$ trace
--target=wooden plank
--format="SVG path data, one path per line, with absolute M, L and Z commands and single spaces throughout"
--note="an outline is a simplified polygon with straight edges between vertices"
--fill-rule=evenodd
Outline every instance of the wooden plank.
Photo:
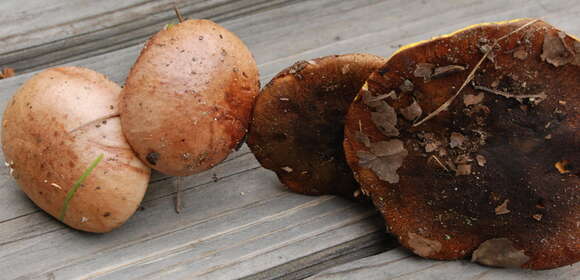
M 4 43 L 0 49 L 0 66 L 7 66 L 15 68 L 17 72 L 26 72 L 101 54 L 139 44 L 168 23 L 177 22 L 173 9 L 174 5 L 178 6 L 183 15 L 187 17 L 206 18 L 218 21 L 235 18 L 250 13 L 286 4 L 289 1 L 277 0 L 251 0 L 229 1 L 225 0 L 195 1 L 178 1 L 168 0 L 152 1 L 148 0 L 130 1 L 90 1 L 86 0 L 64 1 L 27 1 L 27 5 L 18 14 L 17 1 L 0 1 L 0 24 L 4 27 L 0 33 L 0 40 Z
M 286 193 L 271 172 L 256 168 L 257 164 L 245 148 L 229 162 L 211 171 L 187 179 L 186 210 L 182 215 L 174 215 L 172 207 L 172 180 L 158 174 L 147 195 L 144 211 L 139 211 L 123 228 L 106 235 L 93 235 L 76 232 L 64 227 L 35 208 L 16 187 L 4 167 L 0 168 L 0 270 L 6 278 L 29 277 L 66 279 L 91 275 L 105 278 L 151 273 L 151 277 L 190 275 L 202 271 L 209 277 L 240 275 L 261 279 L 301 277 L 313 273 L 322 266 L 309 270 L 303 268 L 317 264 L 316 254 L 339 257 L 333 249 L 381 232 L 382 228 L 367 212 L 335 198 L 327 201 Z M 575 35 L 579 33 L 578 17 L 580 9 L 575 1 L 512 1 L 445 1 L 428 6 L 420 1 L 321 1 L 293 2 L 289 5 L 222 21 L 226 27 L 240 35 L 254 53 L 259 64 L 263 83 L 277 72 L 297 60 L 332 54 L 364 51 L 387 56 L 400 45 L 446 33 L 472 23 L 526 16 L 541 16 Z M 72 64 L 86 66 L 109 75 L 117 82 L 122 82 L 140 47 L 135 46 L 76 61 Z M 31 75 L 26 74 L 0 81 L 0 104 L 4 107 L 11 93 Z M 205 253 L 205 259 L 197 271 L 188 270 L 189 262 Z M 351 216 L 351 224 L 345 224 L 331 208 L 343 209 L 340 217 Z M 276 223 L 276 234 L 267 232 L 267 218 Z M 167 272 L 161 268 L 165 260 L 171 268 L 185 269 Z M 216 169 L 222 179 L 216 183 L 211 180 Z M 242 243 L 224 249 L 224 244 L 237 241 Z M 363 243 L 355 242 L 348 248 L 361 248 Z M 298 221 L 304 217 L 313 217 L 311 222 Z M 282 256 L 282 262 L 265 261 Z M 340 240 L 334 241 L 334 236 L 343 234 Z M 63 39 L 74 45 L 75 39 Z M 211 270 L 218 263 L 221 269 Z M 287 239 L 277 238 L 278 232 Z
M 571 280 L 580 277 L 580 264 L 550 270 L 538 271 L 511 269 L 490 268 L 466 261 L 436 261 L 424 259 L 414 255 L 404 248 L 399 248 L 332 268 L 306 279 L 313 280 L 348 280 L 352 279 L 379 280 L 388 280 L 392 279 L 405 280 L 414 280 L 441 279 L 452 280 L 457 279 L 468 280 L 517 279 L 540 280 L 554 279 Z

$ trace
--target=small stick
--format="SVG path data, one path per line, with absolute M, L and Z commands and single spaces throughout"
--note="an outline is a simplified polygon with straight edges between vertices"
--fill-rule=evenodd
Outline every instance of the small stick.
M 519 99 L 532 98 L 544 98 L 548 97 L 544 94 L 527 94 L 517 95 L 497 90 L 492 89 L 484 86 L 477 85 L 473 85 L 473 86 L 476 90 L 480 90 L 509 98 Z
M 174 9 L 176 16 L 178 19 L 180 23 L 184 21 L 184 19 L 181 14 L 177 7 L 178 6 L 174 6 Z
M 183 177 L 180 176 L 176 178 L 175 183 L 175 188 L 176 192 L 175 197 L 175 212 L 179 214 L 179 212 L 180 214 L 182 209 L 181 200 L 182 192 L 181 188 L 183 181 Z

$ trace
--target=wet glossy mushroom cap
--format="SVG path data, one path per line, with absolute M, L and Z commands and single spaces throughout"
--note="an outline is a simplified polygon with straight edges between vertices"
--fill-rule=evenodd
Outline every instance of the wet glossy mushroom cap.
M 376 56 L 365 54 L 351 54 L 338 56 L 329 56 L 309 61 L 301 61 L 279 73 L 262 91 L 256 102 L 247 143 L 263 167 L 273 170 L 284 184 L 294 191 L 309 195 L 332 194 L 340 194 L 350 198 L 358 187 L 345 161 L 342 148 L 344 117 L 350 104 L 369 74 L 379 68 L 386 60 Z
M 472 26 L 450 35 L 405 47 L 399 51 L 380 69 L 371 75 L 349 110 L 346 122 L 344 145 L 347 159 L 364 193 L 369 195 L 386 220 L 389 231 L 398 236 L 400 243 L 419 255 L 436 259 L 457 259 L 471 256 L 474 261 L 491 266 L 547 269 L 574 263 L 580 260 L 580 194 L 579 190 L 580 142 L 579 134 L 580 46 L 578 40 L 540 20 L 522 19 L 513 21 Z

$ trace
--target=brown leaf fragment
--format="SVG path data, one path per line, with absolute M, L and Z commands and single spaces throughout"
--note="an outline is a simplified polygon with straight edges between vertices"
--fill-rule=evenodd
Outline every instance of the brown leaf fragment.
M 524 250 L 517 250 L 508 238 L 493 238 L 495 239 L 490 239 L 482 243 L 472 254 L 472 262 L 477 262 L 489 266 L 511 268 L 519 268 L 531 258 L 524 254 Z
M 425 145 L 425 151 L 428 153 L 435 151 L 439 147 L 439 143 L 437 142 L 430 142 Z
M 359 159 L 359 164 L 363 165 L 361 166 L 366 166 L 370 164 L 373 161 L 377 159 L 377 156 L 370 152 L 366 151 L 359 151 L 357 152 L 357 156 Z
M 413 103 L 407 107 L 401 109 L 401 113 L 405 119 L 410 120 L 408 121 L 413 121 L 420 117 L 423 113 L 422 109 L 419 104 L 415 101 L 413 101 Z
M 375 125 L 381 132 L 384 135 L 389 137 L 398 136 L 399 132 L 397 128 L 391 123 L 389 118 L 386 114 L 379 112 L 372 112 L 371 115 L 371 119 Z
M 482 167 L 486 165 L 487 161 L 487 159 L 482 155 L 476 155 L 475 159 L 476 159 L 477 164 Z
M 559 161 L 554 164 L 555 168 L 559 171 L 560 174 L 566 174 L 572 172 L 568 169 L 569 163 L 569 161 L 567 160 L 561 160 L 563 161 Z
M 355 134 L 355 138 L 358 142 L 362 143 L 366 148 L 370 147 L 370 140 L 368 136 L 362 132 L 360 131 L 356 131 Z
M 371 119 L 377 128 L 386 136 L 390 137 L 399 135 L 399 131 L 396 127 L 397 123 L 397 115 L 393 107 L 391 107 L 388 103 L 380 101 L 375 104 L 373 108 L 377 112 L 371 112 Z
M 285 167 L 281 167 L 281 169 L 288 173 L 294 172 L 293 171 L 293 169 L 292 168 L 288 166 L 283 166 Z
M 408 244 L 414 253 L 420 256 L 424 257 L 428 257 L 439 252 L 442 247 L 441 243 L 435 240 L 431 240 L 417 234 L 409 232 L 408 235 Z
M 441 78 L 457 73 L 465 71 L 466 68 L 464 66 L 456 65 L 446 65 L 448 66 L 443 66 L 435 68 L 431 77 L 432 79 L 436 79 Z
M 0 70 L 0 79 L 2 79 L 11 77 L 15 75 L 15 73 L 14 69 L 9 67 L 5 67 L 1 72 Z
M 538 213 L 537 214 L 533 214 L 532 217 L 534 219 L 537 221 L 541 221 L 541 220 L 543 217 L 543 215 Z
M 473 161 L 468 154 L 461 154 L 456 157 L 454 162 L 458 164 L 466 164 Z
M 562 39 L 558 36 L 551 34 L 547 34 L 544 36 L 543 47 L 541 57 L 542 60 L 547 62 L 557 67 L 565 65 L 573 61 L 574 59 L 573 55 L 568 51 L 563 43 Z
M 407 79 L 406 78 L 400 86 L 399 89 L 403 92 L 412 92 L 414 89 L 414 84 L 409 80 Z
M 462 164 L 458 165 L 455 171 L 456 171 L 456 176 L 461 176 L 470 175 L 471 173 L 471 165 L 469 164 Z
M 432 73 L 433 75 L 433 70 L 436 66 L 430 63 L 417 63 L 416 68 L 413 73 L 415 77 L 422 78 L 426 81 L 429 81 L 431 78 Z
M 390 156 L 393 155 L 401 153 L 405 151 L 402 140 L 394 139 L 393 140 L 385 141 L 381 141 L 373 143 L 371 143 L 371 148 L 370 146 L 371 153 L 372 153 L 378 157 Z
M 456 132 L 452 132 L 450 138 L 449 146 L 452 148 L 460 147 L 463 143 L 465 140 L 465 136 L 461 134 Z
M 511 212 L 508 208 L 509 199 L 505 199 L 504 202 L 495 208 L 495 214 L 498 215 L 502 215 L 507 214 Z
M 475 105 L 481 103 L 483 100 L 485 96 L 486 95 L 482 92 L 481 92 L 476 95 L 468 94 L 464 95 L 464 99 L 463 99 L 465 106 Z
M 399 177 L 396 171 L 401 167 L 404 159 L 408 153 L 404 146 L 402 141 L 394 138 L 393 140 L 376 142 L 377 143 L 371 143 L 371 152 L 363 151 L 358 151 L 357 155 L 359 159 L 359 164 L 363 167 L 371 169 L 379 179 L 393 184 L 399 182 Z
M 525 60 L 528 56 L 529 55 L 527 51 L 523 49 L 518 49 L 520 50 L 516 50 L 513 54 L 513 57 L 518 59 L 521 60 Z

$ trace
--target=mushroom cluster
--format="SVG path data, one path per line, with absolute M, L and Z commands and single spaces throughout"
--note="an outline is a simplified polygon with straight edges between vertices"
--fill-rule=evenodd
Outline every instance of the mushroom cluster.
M 39 73 L 25 83 L 13 97 L 4 113 L 2 135 L 2 146 L 7 164 L 20 187 L 35 204 L 64 223 L 76 229 L 92 232 L 108 232 L 124 223 L 137 209 L 142 200 L 149 181 L 150 167 L 166 174 L 180 176 L 190 175 L 209 169 L 225 159 L 230 152 L 240 145 L 246 133 L 254 100 L 259 91 L 258 69 L 250 51 L 236 35 L 209 20 L 187 20 L 177 24 L 168 26 L 150 38 L 130 72 L 123 89 L 100 74 L 88 69 L 76 67 L 64 67 L 48 69 Z
M 185 176 L 204 171 L 218 164 L 248 136 L 248 145 L 262 166 L 275 172 L 282 183 L 295 192 L 310 195 L 336 194 L 350 199 L 368 197 L 384 217 L 388 232 L 396 236 L 401 244 L 422 257 L 444 260 L 467 258 L 488 266 L 549 269 L 580 261 L 580 177 L 579 102 L 576 95 L 580 89 L 580 41 L 540 20 L 521 19 L 472 26 L 445 36 L 403 47 L 388 59 L 368 54 L 335 55 L 299 62 L 281 71 L 259 92 L 259 73 L 251 52 L 236 35 L 208 20 L 189 20 L 167 27 L 149 39 L 129 74 L 123 89 L 96 72 L 78 67 L 51 68 L 36 75 L 20 88 L 4 113 L 2 144 L 8 167 L 25 193 L 40 207 L 73 228 L 95 232 L 107 232 L 125 222 L 137 208 L 145 193 L 151 168 L 170 175 Z

